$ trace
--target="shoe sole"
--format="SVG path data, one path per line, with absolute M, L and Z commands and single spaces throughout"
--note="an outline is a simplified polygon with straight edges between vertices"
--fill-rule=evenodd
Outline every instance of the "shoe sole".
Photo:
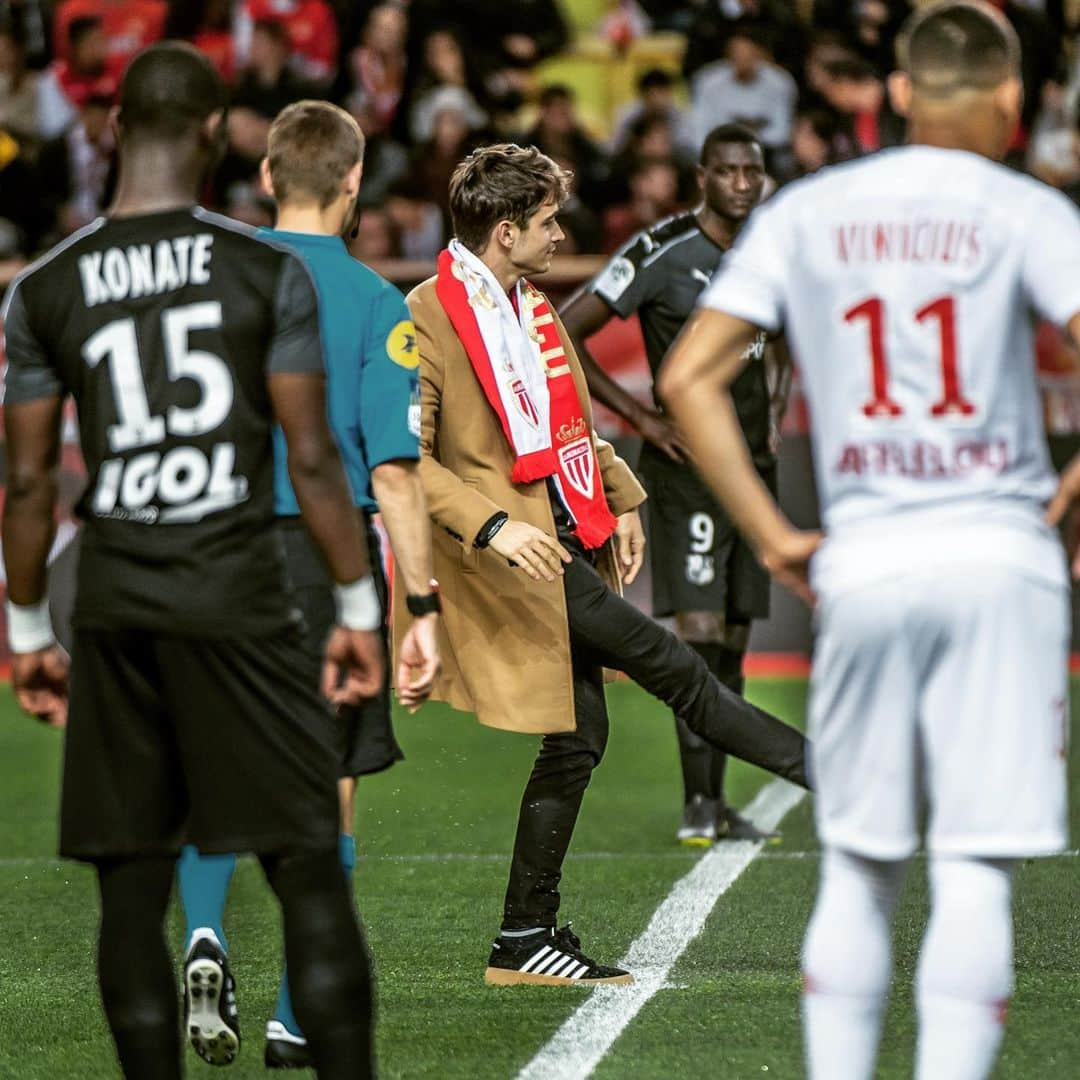
M 632 974 L 627 973 L 622 975 L 597 979 L 582 978 L 575 980 L 570 978 L 521 972 L 516 970 L 488 967 L 485 972 L 484 978 L 485 984 L 499 986 L 528 985 L 566 986 L 629 985 L 635 983 Z
M 212 959 L 202 958 L 187 964 L 184 974 L 186 997 L 188 1007 L 187 1030 L 189 1043 L 201 1059 L 212 1065 L 229 1065 L 236 1058 L 240 1045 L 239 1037 L 225 1021 L 220 1012 L 220 1003 L 225 981 L 223 967 Z
M 707 848 L 713 846 L 714 840 L 706 836 L 691 836 L 687 837 L 681 837 L 677 838 L 680 845 L 686 847 L 696 847 Z

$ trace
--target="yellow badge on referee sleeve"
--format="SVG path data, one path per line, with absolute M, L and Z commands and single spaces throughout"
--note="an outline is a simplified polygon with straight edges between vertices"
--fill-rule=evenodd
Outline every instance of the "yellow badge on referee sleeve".
M 415 369 L 419 363 L 419 355 L 416 332 L 412 320 L 402 320 L 392 328 L 386 340 L 386 350 L 389 357 L 395 364 L 407 369 Z

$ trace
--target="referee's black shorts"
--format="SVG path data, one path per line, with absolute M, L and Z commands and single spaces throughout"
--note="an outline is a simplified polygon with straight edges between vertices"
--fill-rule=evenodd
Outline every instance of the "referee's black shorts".
M 305 647 L 316 663 L 321 663 L 325 642 L 334 622 L 336 613 L 332 579 L 321 555 L 299 517 L 278 518 L 284 546 L 287 571 L 294 590 L 294 599 L 303 616 Z M 391 717 L 391 698 L 387 680 L 378 696 L 358 706 L 350 706 L 339 708 L 339 773 L 341 777 L 356 777 L 383 771 L 404 758 L 393 731 Z M 388 611 L 388 590 L 383 572 L 379 538 L 370 519 L 366 515 L 364 523 L 370 563 L 383 611 Z M 384 661 L 389 659 L 384 627 Z
M 690 465 L 675 462 L 649 443 L 643 444 L 638 470 L 648 495 L 646 506 L 648 516 L 653 615 L 660 618 L 680 612 L 709 611 L 720 613 L 731 623 L 743 623 L 769 615 L 770 578 L 744 540 Z M 776 492 L 776 468 L 758 469 L 771 491 Z
M 182 843 L 192 843 L 205 853 L 252 851 L 262 854 L 306 850 L 333 850 L 339 830 L 337 785 L 339 761 L 337 722 L 318 693 L 318 669 L 295 626 L 271 634 L 210 638 L 135 629 L 111 630 L 76 627 L 73 634 L 69 716 L 66 736 L 61 815 L 61 855 L 89 860 L 134 855 L 176 855 Z

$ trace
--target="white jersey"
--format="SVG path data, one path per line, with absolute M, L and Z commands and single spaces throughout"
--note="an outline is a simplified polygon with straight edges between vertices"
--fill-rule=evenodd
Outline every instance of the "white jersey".
M 1032 313 L 1062 325 L 1080 310 L 1080 214 L 1065 197 L 1036 181 L 966 151 L 912 145 L 824 171 L 784 190 L 755 213 L 700 302 L 772 331 L 784 326 L 803 379 L 812 424 L 816 472 L 824 522 L 829 532 L 891 520 L 904 511 L 951 511 L 993 516 L 994 508 L 1037 517 L 1056 486 L 1046 443 L 1035 369 Z

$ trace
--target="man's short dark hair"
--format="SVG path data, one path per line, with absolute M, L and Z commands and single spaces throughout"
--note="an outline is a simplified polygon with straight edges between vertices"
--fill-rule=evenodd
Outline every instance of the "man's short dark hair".
M 103 19 L 97 15 L 84 15 L 73 18 L 68 25 L 66 34 L 69 50 L 76 50 L 89 35 L 103 28 Z
M 651 89 L 666 89 L 674 86 L 674 79 L 670 72 L 661 68 L 649 68 L 639 77 L 637 85 L 638 91 L 643 93 Z
M 149 47 L 136 56 L 125 73 L 120 89 L 120 121 L 125 138 L 136 137 L 175 140 L 196 130 L 211 115 L 226 106 L 226 90 L 220 75 L 206 56 L 193 46 L 180 42 L 163 42 Z
M 574 94 L 571 88 L 564 84 L 551 84 L 543 88 L 539 94 L 538 103 L 541 109 L 557 101 L 574 101 Z
M 752 145 L 763 151 L 761 140 L 754 131 L 744 125 L 736 123 L 727 123 L 714 128 L 707 134 L 700 151 L 699 159 L 700 165 L 706 165 L 714 149 L 719 145 L 739 144 Z
M 826 60 L 822 65 L 823 69 L 829 77 L 836 80 L 859 83 L 878 78 L 876 71 L 870 62 L 854 54 L 849 54 Z
M 1019 72 L 1020 48 L 1016 33 L 1003 15 L 987 4 L 973 0 L 945 0 L 919 11 L 907 20 L 898 39 L 897 51 L 900 67 L 909 75 L 916 91 L 942 97 L 964 89 L 992 89 Z
M 457 166 L 450 181 L 449 190 L 450 211 L 455 235 L 469 249 L 478 253 L 483 250 L 498 222 L 509 220 L 523 229 L 542 204 L 553 198 L 560 206 L 567 199 L 569 174 L 535 147 L 523 147 L 513 144 L 496 144 L 476 149 Z

